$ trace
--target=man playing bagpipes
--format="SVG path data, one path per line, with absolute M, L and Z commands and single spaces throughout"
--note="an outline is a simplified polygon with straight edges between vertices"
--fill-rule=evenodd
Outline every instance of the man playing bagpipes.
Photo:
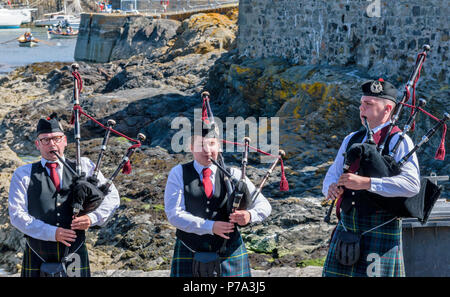
M 340 219 L 331 241 L 328 254 L 323 271 L 323 276 L 370 276 L 375 271 L 376 276 L 403 276 L 404 272 L 401 239 L 401 221 L 379 206 L 371 199 L 370 192 L 386 197 L 411 197 L 419 193 L 420 187 L 419 166 L 416 154 L 412 155 L 404 165 L 398 175 L 377 178 L 358 175 L 358 171 L 346 168 L 344 173 L 345 152 L 354 144 L 367 142 L 368 137 L 377 144 L 387 136 L 386 146 L 390 152 L 400 136 L 398 128 L 393 128 L 391 135 L 386 135 L 390 122 L 392 112 L 396 105 L 397 90 L 392 84 L 380 79 L 366 82 L 362 86 L 363 94 L 360 107 L 360 117 L 363 124 L 367 123 L 374 134 L 366 133 L 366 129 L 351 133 L 343 141 L 334 162 L 327 172 L 323 184 L 323 192 L 327 199 L 341 199 L 336 207 L 340 209 Z M 406 134 L 393 157 L 397 162 L 414 147 L 412 141 Z M 346 247 L 340 245 L 347 239 L 351 243 Z M 347 254 L 340 248 L 349 250 Z M 362 171 L 363 167 L 356 170 Z M 385 150 L 383 154 L 389 153 Z
M 426 178 L 420 179 L 418 160 L 415 152 L 433 136 L 439 128 L 443 126 L 443 136 L 435 158 L 441 160 L 445 159 L 445 148 L 444 143 L 446 128 L 445 123 L 450 117 L 447 112 L 442 119 L 435 118 L 422 108 L 426 103 L 422 98 L 416 106 L 407 104 L 411 88 L 415 88 L 421 67 L 429 47 L 425 46 L 425 51 L 419 55 L 415 70 L 408 83 L 403 98 L 397 103 L 395 99 L 397 92 L 393 85 L 381 79 L 366 82 L 362 86 L 363 95 L 361 99 L 360 117 L 365 129 L 350 134 L 344 139 L 334 163 L 329 169 L 323 183 L 323 194 L 333 201 L 325 220 L 329 222 L 329 216 L 335 201 L 337 200 L 336 211 L 339 221 L 331 240 L 330 247 L 323 271 L 323 276 L 405 276 L 401 239 L 401 218 L 406 217 L 417 218 L 422 224 L 426 223 L 432 208 L 442 190 Z M 414 124 L 414 119 L 419 110 L 438 121 L 422 138 L 415 146 L 406 134 Z M 395 125 L 403 105 L 413 108 L 403 131 Z
M 77 176 L 75 170 L 67 167 L 75 168 L 75 164 L 64 157 L 64 151 L 67 144 L 67 138 L 56 117 L 44 119 L 40 119 L 37 125 L 35 144 L 41 155 L 41 160 L 35 163 L 22 166 L 15 171 L 11 180 L 9 196 L 9 212 L 11 224 L 25 234 L 27 240 L 23 258 L 21 276 L 26 277 L 53 276 L 90 276 L 88 253 L 85 243 L 85 230 L 92 226 L 103 225 L 119 205 L 120 199 L 118 192 L 114 185 L 110 186 L 106 195 L 100 192 L 94 184 L 87 181 L 84 176 Z M 87 158 L 81 158 L 81 171 L 90 177 L 93 173 L 95 164 Z M 97 177 L 100 184 L 104 184 L 106 180 L 100 172 Z
M 206 125 L 202 122 L 198 124 L 203 128 L 198 131 L 194 130 L 194 134 L 191 138 L 190 147 L 194 160 L 188 163 L 175 166 L 169 173 L 164 196 L 166 214 L 169 222 L 177 228 L 175 245 L 170 276 L 179 277 L 206 276 L 230 276 L 241 277 L 250 276 L 250 267 L 247 252 L 241 236 L 235 224 L 242 226 L 263 221 L 271 212 L 271 207 L 267 199 L 259 193 L 244 209 L 240 208 L 230 211 L 231 206 L 228 198 L 226 181 L 227 177 L 215 164 L 218 159 L 220 144 L 218 134 L 213 125 Z M 240 180 L 240 189 L 246 196 L 242 199 L 247 201 L 250 196 L 255 190 L 253 183 L 247 178 L 241 179 L 241 170 L 230 168 L 230 178 L 236 181 Z
M 450 119 L 450 115 L 446 112 L 441 119 L 435 117 L 422 108 L 427 102 L 421 98 L 415 106 L 415 89 L 423 64 L 430 49 L 430 45 L 424 45 L 422 52 L 418 55 L 414 69 L 407 83 L 401 100 L 396 101 L 397 91 L 393 85 L 381 79 L 368 81 L 362 85 L 363 95 L 361 99 L 360 116 L 364 129 L 352 133 L 345 138 L 332 165 L 325 176 L 322 193 L 333 202 L 325 218 L 326 223 L 330 221 L 330 216 L 335 203 L 337 216 L 339 221 L 332 235 L 328 254 L 323 269 L 323 276 L 404 276 L 401 236 L 401 218 L 417 218 L 422 224 L 426 223 L 433 207 L 441 192 L 441 188 L 425 177 L 420 178 L 418 162 L 416 152 L 443 126 L 443 133 L 440 144 L 435 156 L 437 160 L 445 160 L 445 147 L 446 121 Z M 438 122 L 429 130 L 415 146 L 406 133 L 413 129 L 416 115 L 421 111 Z M 412 109 L 402 132 L 396 125 L 404 105 Z M 411 98 L 412 105 L 407 104 Z

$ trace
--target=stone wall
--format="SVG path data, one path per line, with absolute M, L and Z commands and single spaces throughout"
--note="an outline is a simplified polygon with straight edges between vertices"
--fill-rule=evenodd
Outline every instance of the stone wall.
M 448 1 L 436 0 L 398 0 L 394 1 L 378 0 L 319 0 L 315 1 L 303 0 L 240 0 L 238 25 L 239 23 L 238 46 L 240 54 L 253 58 L 276 56 L 286 58 L 293 63 L 343 65 L 357 65 L 369 69 L 369 74 L 374 76 L 399 74 L 402 78 L 397 78 L 400 82 L 410 73 L 417 54 L 424 44 L 430 44 L 432 49 L 425 66 L 423 75 L 440 83 L 448 84 L 450 65 L 448 59 L 449 40 Z

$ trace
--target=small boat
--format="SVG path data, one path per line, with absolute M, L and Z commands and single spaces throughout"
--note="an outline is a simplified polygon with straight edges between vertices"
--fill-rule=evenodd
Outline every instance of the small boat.
M 56 26 L 57 24 L 61 24 L 61 26 L 70 26 L 73 28 L 79 28 L 80 22 L 80 15 L 82 11 L 82 6 L 81 8 L 80 0 L 71 0 L 73 1 L 64 0 L 64 10 L 54 13 L 44 14 L 44 16 L 48 16 L 48 18 L 37 20 L 34 23 L 35 26 Z M 69 6 L 67 2 L 72 2 Z
M 75 30 L 71 32 L 67 32 L 63 30 L 64 31 L 59 32 L 55 30 L 49 29 L 47 32 L 48 38 L 51 39 L 59 39 L 72 38 L 76 38 L 78 35 L 78 30 Z
M 22 47 L 33 47 L 38 45 L 38 41 L 34 40 L 19 40 L 19 46 Z
M 75 28 L 78 28 L 80 23 L 80 19 L 81 18 L 70 15 L 52 15 L 50 18 L 37 20 L 34 23 L 35 26 L 55 26 L 59 23 L 66 23 Z
M 37 46 L 39 41 L 38 40 L 34 38 L 28 39 L 23 35 L 18 38 L 17 38 L 20 47 L 32 47 Z

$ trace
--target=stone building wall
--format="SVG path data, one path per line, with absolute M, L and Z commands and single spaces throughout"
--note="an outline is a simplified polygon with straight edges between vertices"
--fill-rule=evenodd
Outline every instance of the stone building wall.
M 239 8 L 239 31 L 237 44 L 240 54 L 253 58 L 276 56 L 286 58 L 293 63 L 343 65 L 357 65 L 368 69 L 370 75 L 393 75 L 408 76 L 418 53 L 424 44 L 431 45 L 432 50 L 426 62 L 422 75 L 439 83 L 449 84 L 449 58 L 449 2 L 445 0 L 332 0 L 241 0 Z

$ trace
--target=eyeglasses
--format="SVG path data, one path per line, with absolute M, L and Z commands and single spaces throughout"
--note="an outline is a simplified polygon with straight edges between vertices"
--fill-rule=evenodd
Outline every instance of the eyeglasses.
M 53 142 L 57 144 L 61 142 L 63 139 L 64 135 L 60 136 L 57 136 L 49 138 L 43 138 L 39 139 L 40 143 L 44 145 L 49 145 L 51 140 L 53 140 Z

